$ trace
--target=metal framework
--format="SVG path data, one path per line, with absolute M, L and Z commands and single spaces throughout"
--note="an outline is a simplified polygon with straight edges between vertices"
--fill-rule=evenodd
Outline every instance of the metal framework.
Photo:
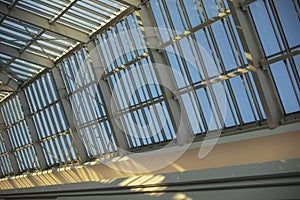
M 300 41 L 296 34 L 300 31 L 299 19 L 300 1 L 292 0 L 281 1 L 273 0 L 220 0 L 216 1 L 152 0 L 147 1 L 83 0 L 62 1 L 46 0 L 0 0 L 0 176 L 5 177 L 43 170 L 54 167 L 82 164 L 93 159 L 103 159 L 136 151 L 144 151 L 164 145 L 182 145 L 202 138 L 217 130 L 223 132 L 237 132 L 242 129 L 266 125 L 270 128 L 274 128 L 289 119 L 298 120 L 300 108 Z
M 90 1 L 86 0 L 69 2 L 65 1 L 55 2 L 57 1 L 30 1 L 4 0 L 0 2 L 0 47 L 1 71 L 6 71 L 6 73 L 17 79 L 20 85 L 25 82 L 31 79 L 41 72 L 43 67 L 52 68 L 56 62 L 60 62 L 66 57 L 85 44 L 103 28 L 109 26 L 126 14 L 139 4 L 139 1 L 130 2 L 126 1 L 121 2 L 112 0 L 110 1 Z M 28 62 L 28 64 L 24 63 L 22 67 L 19 66 L 20 60 Z M 38 68 L 32 64 L 39 65 Z M 15 68 L 12 66 L 19 65 Z M 1 96 L 7 97 L 6 94 Z

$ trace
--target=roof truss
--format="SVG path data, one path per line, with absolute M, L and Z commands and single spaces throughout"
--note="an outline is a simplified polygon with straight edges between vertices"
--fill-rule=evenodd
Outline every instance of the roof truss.
M 19 50 L 13 47 L 8 46 L 0 43 L 0 53 L 2 53 L 10 56 L 16 58 L 30 62 L 38 65 L 43 66 L 47 68 L 51 68 L 53 66 L 53 62 L 47 58 L 42 57 L 32 53 L 25 51 L 21 53 L 19 53 Z
M 52 24 L 49 23 L 49 20 L 40 16 L 33 14 L 16 7 L 11 9 L 8 8 L 7 4 L 0 2 L 0 13 L 3 15 L 8 16 L 27 23 L 46 30 L 63 36 L 80 42 L 85 43 L 90 40 L 87 34 L 82 32 L 63 25 L 58 23 Z
M 19 90 L 24 84 L 33 80 L 45 71 L 53 67 L 55 63 L 59 62 L 82 46 L 86 44 L 94 37 L 107 29 L 135 10 L 137 6 L 141 4 L 142 0 L 111 0 L 112 4 L 96 0 L 72 0 L 67 3 L 65 1 L 61 2 L 57 2 L 54 0 L 49 0 L 49 2 L 20 0 L 6 1 L 0 0 L 0 25 L 3 25 L 0 31 L 0 52 L 3 56 L 2 65 L 0 69 L 0 79 L 1 89 L 6 88 L 5 92 L 12 94 Z M 34 67 L 22 62 L 28 62 L 45 68 L 32 76 L 29 74 L 24 77 L 19 78 L 13 71 L 21 69 L 20 74 L 38 69 Z M 77 29 L 76 26 L 69 26 L 73 23 L 77 24 L 77 20 L 86 20 L 87 24 L 99 23 L 87 32 L 82 29 Z M 30 7 L 34 10 L 39 9 L 33 5 L 40 5 L 46 7 L 50 6 L 52 10 L 57 8 L 56 14 L 51 15 L 45 11 L 46 15 L 40 15 L 43 11 L 38 13 L 30 11 Z M 53 51 L 60 55 L 50 56 L 49 51 Z M 87 17 L 80 14 L 79 10 L 84 11 L 81 13 L 87 13 Z M 1 102 L 10 96 L 0 99 Z M 99 16 L 94 19 L 90 16 Z M 74 21 L 68 22 L 73 17 Z M 78 27 L 82 25 L 79 21 Z M 21 64 L 22 68 L 18 68 Z

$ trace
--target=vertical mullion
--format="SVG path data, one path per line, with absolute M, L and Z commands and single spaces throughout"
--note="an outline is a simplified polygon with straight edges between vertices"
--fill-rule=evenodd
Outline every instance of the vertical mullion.
M 89 155 L 89 157 L 93 157 L 94 150 L 92 150 L 96 148 L 95 145 L 92 144 L 89 139 L 87 133 L 88 135 L 88 131 L 86 130 L 90 127 L 83 127 L 85 128 L 80 127 L 79 129 L 78 127 L 78 130 L 80 134 L 85 145 L 85 149 L 86 148 Z
M 41 170 L 43 170 L 47 168 L 46 160 L 42 149 L 37 131 L 33 118 L 35 116 L 31 115 L 28 98 L 26 98 L 26 95 L 25 90 L 22 90 L 20 94 L 19 95 L 20 99 L 22 102 L 24 115 L 25 119 L 24 124 L 25 126 L 25 122 L 27 123 L 28 133 L 30 135 L 27 135 L 31 138 L 31 142 L 33 145 L 33 147 L 32 147 L 35 151 L 36 157 L 38 164 L 35 166 L 37 167 L 39 166 Z M 37 95 L 36 98 L 38 98 Z
M 7 132 L 8 138 L 11 143 L 11 148 L 13 151 L 16 147 L 17 148 L 18 145 L 16 140 L 13 138 L 13 133 L 12 135 L 13 130 L 12 132 L 12 127 L 11 127 L 7 129 Z
M 150 98 L 150 101 L 153 101 L 153 96 L 148 84 L 146 86 L 147 92 Z M 145 80 L 147 80 L 144 70 L 144 67 L 142 67 L 140 68 L 141 72 L 140 73 L 142 78 Z M 157 113 L 157 109 L 154 105 L 153 107 L 155 112 L 156 117 L 158 116 Z M 154 137 L 150 135 L 151 137 L 152 142 L 155 143 L 153 138 Z M 162 134 L 164 138 L 164 141 L 166 141 L 166 138 L 164 134 Z M 145 113 L 143 112 L 143 114 L 145 118 L 146 120 L 147 118 L 145 117 Z M 160 123 L 161 123 L 159 119 L 158 118 L 159 122 Z M 152 120 L 154 119 L 151 116 Z M 147 61 L 148 67 L 149 65 Z M 152 75 L 150 72 L 150 76 Z M 148 119 L 147 122 L 148 124 Z M 144 111 L 144 109 L 142 110 Z M 159 127 L 161 127 L 160 125 Z
M 249 91 L 248 92 L 245 82 L 244 77 L 242 74 L 240 77 L 242 81 L 243 86 L 245 90 L 251 109 L 252 113 L 254 119 L 256 119 L 255 111 L 254 110 L 253 106 L 251 102 Z
M 193 100 L 193 96 L 189 91 L 187 94 L 189 98 L 192 103 L 193 109 L 194 107 L 194 112 L 198 122 L 200 122 L 200 119 L 201 118 L 202 123 L 204 127 L 204 131 L 203 131 L 201 126 L 199 123 L 200 131 L 203 133 L 208 132 L 209 129 L 208 128 L 207 121 L 206 123 L 205 117 L 203 113 L 202 107 L 199 101 Z M 199 116 L 200 114 L 200 118 L 199 118 L 198 114 Z M 199 111 L 199 113 L 196 112 Z
M 21 164 L 21 171 L 23 172 L 27 170 L 28 168 L 28 166 L 27 159 L 24 160 L 24 154 L 25 154 L 24 150 L 17 150 L 19 151 L 14 151 L 18 154 L 17 156 L 19 160 L 19 161 Z
M 136 80 L 133 76 L 131 72 L 129 70 L 128 74 L 129 73 L 131 79 L 132 80 L 128 79 L 130 77 L 126 76 L 125 76 L 127 79 L 126 80 L 127 83 L 132 82 L 133 87 L 133 89 L 138 87 L 137 86 L 135 80 Z M 135 105 L 138 105 L 139 102 L 141 102 L 141 98 L 138 92 L 136 93 L 137 95 L 136 94 L 137 98 L 137 102 L 134 102 Z M 138 134 L 140 138 L 140 139 L 141 144 L 143 140 L 141 139 L 142 137 L 142 132 L 141 134 L 138 130 L 138 133 L 136 134 Z M 129 98 L 128 94 L 127 96 L 126 94 L 127 98 L 128 100 Z M 134 64 L 134 67 L 136 67 L 136 64 Z M 130 90 L 128 91 L 132 91 L 134 90 Z M 144 133 L 143 135 L 145 136 Z M 120 75 L 119 76 L 120 78 Z M 139 80 L 139 77 L 138 78 Z M 125 100 L 126 102 L 126 99 Z
M 76 129 L 76 125 L 74 120 L 73 111 L 70 103 L 66 97 L 67 93 L 67 91 L 64 85 L 63 79 L 58 68 L 56 67 L 52 70 L 52 74 L 54 82 L 53 86 L 56 90 L 57 91 L 58 99 L 59 99 L 61 104 L 61 108 L 62 120 L 65 120 L 65 123 L 67 127 L 68 125 L 71 132 L 70 134 L 72 142 L 72 143 L 77 150 L 78 157 L 81 162 L 86 162 L 89 158 L 81 138 L 78 133 Z
M 49 145 L 49 149 L 52 155 L 52 159 L 54 163 L 51 164 L 54 165 L 58 164 L 60 160 L 59 159 L 57 153 L 57 149 L 54 143 L 53 139 L 49 140 L 48 139 L 45 143 Z
M 232 25 L 230 20 L 228 16 L 225 20 L 230 33 L 232 39 L 235 47 L 237 51 L 239 60 L 242 66 L 246 67 L 246 65 L 243 58 L 242 57 L 242 53 L 237 41 L 236 36 L 235 38 L 235 33 L 234 33 Z M 248 74 L 245 74 L 245 78 L 249 88 L 252 98 L 253 101 L 258 115 L 260 120 L 264 119 L 263 118 L 262 113 L 259 106 L 258 101 L 255 94 L 251 81 Z
M 146 123 L 149 124 L 149 122 L 147 118 L 145 117 L 145 113 L 144 109 L 141 109 L 141 112 Z M 136 105 L 138 105 L 138 103 L 142 103 L 141 96 L 140 98 L 139 92 L 135 92 L 137 93 L 138 101 Z M 141 85 L 145 82 L 144 81 L 143 79 L 143 83 L 141 79 L 141 78 L 142 77 L 137 74 L 137 79 L 140 81 Z M 147 98 L 147 97 L 143 88 L 142 87 L 142 92 L 145 97 L 146 100 Z M 134 64 L 134 67 L 137 68 L 140 66 L 138 65 L 143 63 L 137 63 L 139 64 Z M 137 85 L 136 87 L 135 81 L 132 81 L 134 86 L 134 88 L 138 89 L 137 88 Z M 132 79 L 133 80 L 137 80 L 133 78 L 135 77 L 132 77 L 132 73 L 130 73 L 130 75 Z M 151 140 L 154 144 L 154 141 L 152 137 L 151 136 Z M 149 94 L 148 95 L 150 94 L 150 97 L 151 99 L 152 97 L 151 93 L 147 93 Z M 137 73 L 141 70 L 139 69 L 137 69 Z M 128 82 L 131 80 L 127 80 Z M 142 69 L 143 67 L 140 68 Z
M 98 102 L 99 107 L 98 107 L 101 117 L 101 118 L 105 118 L 107 117 L 104 109 L 103 108 L 104 104 L 103 106 L 102 98 L 96 85 L 93 85 L 93 88 L 96 94 L 95 95 L 97 104 Z
M 132 45 L 132 36 L 131 38 L 129 34 L 130 28 L 129 26 L 128 28 L 128 22 L 127 20 L 122 22 L 121 23 L 122 31 L 123 31 L 126 44 L 126 45 L 128 48 L 129 52 L 132 57 L 132 59 L 136 58 L 138 55 L 136 51 L 133 50 L 135 50 Z
M 175 83 L 175 81 L 172 73 L 166 70 L 162 69 L 164 71 L 158 70 L 159 65 L 169 65 L 168 61 L 164 53 L 160 53 L 156 50 L 152 49 L 161 41 L 157 36 L 158 33 L 154 29 L 150 29 L 146 32 L 144 31 L 142 32 L 146 41 L 147 46 L 147 50 L 149 51 L 151 61 L 155 64 L 154 71 L 157 77 L 157 80 L 161 82 L 161 84 L 172 87 L 167 89 L 160 85 L 160 89 L 164 98 L 170 117 L 170 120 L 177 135 L 178 140 L 177 140 L 179 144 L 189 143 L 193 136 L 192 130 L 188 122 L 188 118 L 185 113 L 181 113 L 181 106 L 179 102 L 173 98 L 172 90 L 177 91 L 178 89 Z M 154 19 L 153 12 L 152 14 L 150 8 L 143 4 L 139 13 L 138 20 L 141 27 L 155 27 L 156 25 Z M 181 125 L 179 126 L 180 121 L 182 121 Z
M 241 39 L 241 43 L 246 54 L 246 58 L 250 68 L 253 72 L 252 73 L 253 79 L 255 84 L 265 112 L 270 129 L 278 126 L 283 115 L 283 109 L 278 99 L 278 96 L 273 87 L 272 78 L 270 75 L 261 68 L 259 68 L 261 59 L 265 57 L 260 43 L 257 37 L 255 29 L 249 11 L 249 7 L 247 10 L 243 11 L 238 4 L 238 2 L 231 0 L 229 0 L 228 3 L 236 27 L 238 27 L 237 30 L 238 35 Z
M 269 0 L 271 9 L 275 19 L 275 22 L 282 40 L 284 47 L 287 53 L 289 53 L 290 52 L 287 40 L 285 36 L 284 31 L 281 25 L 279 17 L 273 1 L 274 0 Z M 286 60 L 283 61 L 287 70 L 290 81 L 295 94 L 297 94 L 297 87 L 300 88 L 300 82 L 299 78 L 295 78 L 296 82 L 297 86 L 296 86 L 292 79 L 292 76 L 287 64 Z M 293 74 L 297 74 L 296 69 L 296 68 L 294 65 L 293 59 L 292 58 L 288 58 L 289 61 L 293 72 Z M 295 95 L 299 105 L 300 105 L 300 99 L 299 95 Z
M 162 127 L 161 132 L 162 133 L 157 135 L 158 139 L 161 138 L 158 136 L 161 136 L 163 140 L 163 141 L 160 142 L 166 142 L 167 140 L 166 134 L 164 128 L 163 129 L 162 124 L 159 116 L 158 113 L 156 106 L 154 106 L 157 104 L 155 104 L 153 105 L 152 106 L 154 111 L 154 115 L 156 116 L 151 116 L 153 115 L 149 113 L 150 117 L 152 121 L 153 122 L 154 122 L 154 118 L 156 119 L 158 123 L 154 123 L 154 126 L 157 127 L 157 126 L 159 127 L 157 128 Z M 150 107 L 147 107 L 148 110 L 150 110 Z M 157 132 L 158 134 L 160 130 L 157 130 Z M 153 136 L 151 136 L 152 141 L 153 140 Z M 153 143 L 155 143 L 154 140 Z M 158 104 L 160 104 L 159 102 Z M 156 128 L 154 128 L 156 129 L 158 129 Z
M 161 107 L 163 108 L 163 112 L 164 118 L 171 121 L 172 120 L 168 118 L 170 114 L 169 111 L 165 105 L 167 104 L 164 102 L 160 102 Z M 168 131 L 169 129 L 171 139 L 174 139 L 176 136 L 172 130 L 171 126 L 169 122 L 170 121 L 167 121 Z
M 58 145 L 59 145 L 59 150 L 60 148 L 61 152 L 57 152 L 61 155 L 62 158 L 66 158 L 65 152 L 65 148 L 64 150 L 62 142 L 63 141 L 59 140 L 60 136 L 58 136 L 59 132 L 55 124 L 56 124 L 54 120 L 54 118 L 50 111 L 49 110 L 54 106 L 56 105 L 53 105 L 46 110 L 46 111 L 50 117 L 49 121 L 51 118 L 51 122 L 54 128 L 54 132 L 53 130 L 52 135 L 56 135 L 58 137 L 56 137 Z
M 98 125 L 95 125 L 97 130 L 98 130 L 99 135 L 99 139 L 102 144 L 103 150 L 104 150 L 104 154 L 108 154 L 109 153 L 108 148 L 107 140 L 106 142 L 104 138 L 102 134 L 101 136 L 101 129 L 99 127 L 100 124 L 96 124 Z
M 116 140 L 117 144 L 120 148 L 118 149 L 119 153 L 123 154 L 122 148 L 124 150 L 128 150 L 128 145 L 126 141 L 126 136 L 125 136 L 123 131 L 120 129 L 116 123 L 113 118 L 113 114 L 111 110 L 111 99 L 109 98 L 111 94 L 111 89 L 110 89 L 108 84 L 105 80 L 100 77 L 105 71 L 104 66 L 96 66 L 96 64 L 100 65 L 103 61 L 99 55 L 99 51 L 100 53 L 101 51 L 96 45 L 95 47 L 95 43 L 92 42 L 88 44 L 88 55 L 93 63 L 91 63 L 93 67 L 95 74 L 97 74 L 98 82 L 97 87 L 99 90 L 100 94 L 103 99 L 102 104 L 103 102 L 103 107 L 105 108 L 106 114 L 112 129 L 112 131 Z M 95 53 L 90 54 L 90 51 L 94 49 L 98 51 L 95 55 Z M 114 101 L 118 103 L 118 100 Z M 110 78 L 107 79 L 110 81 Z M 112 63 L 115 64 L 117 63 Z
M 15 125 L 11 127 L 11 134 L 12 138 L 15 142 L 16 145 L 15 148 L 16 149 L 22 146 L 21 139 L 19 139 L 21 136 L 22 135 L 18 133 L 17 129 L 17 125 Z
M 166 26 L 169 38 L 171 39 L 176 36 L 175 30 L 173 29 L 172 28 L 170 24 L 170 19 L 167 14 L 166 12 L 166 8 L 167 6 L 165 5 L 163 0 L 159 0 L 158 2 L 160 10 L 160 11 L 162 14 L 164 23 Z
M 138 148 L 139 145 L 137 144 L 140 144 L 140 146 L 143 146 L 143 142 L 140 136 L 139 135 L 138 130 L 137 132 L 136 127 L 131 125 L 131 123 L 127 122 L 131 120 L 131 119 L 135 120 L 135 119 L 132 115 L 134 114 L 132 113 L 126 113 L 128 114 L 124 114 L 124 118 L 126 118 L 126 121 L 128 125 L 127 126 L 129 127 L 130 131 L 129 133 L 132 138 L 133 135 L 133 140 L 134 140 Z M 130 119 L 128 116 L 129 114 L 131 117 Z M 136 135 L 139 138 L 137 139 L 136 140 Z
M 89 142 L 93 142 L 92 143 L 94 147 L 100 156 L 102 154 L 101 151 L 101 146 L 100 148 L 101 144 L 101 140 L 100 143 L 98 141 L 91 126 L 89 126 L 86 128 L 90 130 L 89 137 L 90 138 L 93 140 L 88 139 Z
M 276 19 L 273 18 L 269 9 L 273 12 L 275 10 L 272 10 L 272 8 L 269 2 L 269 6 L 268 6 L 268 2 L 270 1 L 266 0 L 262 1 L 264 2 L 264 5 L 266 9 L 269 19 L 271 23 L 272 28 L 274 32 L 274 34 L 276 38 L 277 42 L 281 52 L 283 52 L 283 49 L 281 41 L 278 35 L 278 31 L 281 31 L 277 29 L 276 28 L 276 27 L 279 28 L 278 26 L 274 25 L 274 22 L 276 25 Z M 275 19 L 275 23 L 274 21 Z M 270 6 L 270 8 L 269 7 Z
M 116 44 L 118 40 L 118 42 L 120 54 L 122 56 L 122 60 L 126 63 L 128 63 L 127 52 L 126 52 L 123 44 L 120 35 L 117 25 L 116 26 L 114 30 L 115 32 L 116 42 Z M 123 33 L 124 35 L 124 32 Z
M 14 174 L 16 175 L 20 173 L 20 170 L 18 166 L 18 162 L 16 156 L 15 156 L 13 147 L 14 145 L 14 141 L 12 139 L 10 134 L 8 134 L 9 129 L 7 129 L 2 132 L 2 136 L 4 144 L 5 147 L 8 154 L 8 157 L 11 163 L 12 169 Z M 6 103 L 3 103 L 5 104 L 1 107 L 0 120 L 0 124 L 4 123 L 4 118 L 3 114 L 5 111 L 3 109 Z
M 10 114 L 9 109 L 10 111 L 8 103 L 5 103 L 3 107 L 5 111 L 5 115 L 7 120 L 8 125 L 7 123 L 8 126 L 12 124 L 13 124 L 13 119 L 11 113 Z

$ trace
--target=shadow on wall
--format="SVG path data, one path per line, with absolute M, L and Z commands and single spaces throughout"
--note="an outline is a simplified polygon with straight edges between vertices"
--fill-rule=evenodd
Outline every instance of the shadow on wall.
M 230 142 L 216 145 L 212 152 L 208 156 L 203 159 L 198 158 L 199 148 L 186 150 L 180 158 L 165 167 L 156 171 L 149 170 L 158 163 L 167 161 L 173 152 L 166 152 L 165 154 L 153 155 L 130 158 L 127 156 L 120 158 L 115 158 L 106 163 L 98 161 L 90 162 L 80 166 L 66 167 L 39 172 L 32 174 L 0 179 L 0 189 L 3 190 L 44 186 L 55 186 L 86 182 L 96 184 L 100 188 L 102 183 L 104 187 L 131 187 L 128 189 L 135 189 L 135 191 L 145 191 L 142 187 L 136 188 L 132 187 L 139 184 L 144 185 L 154 184 L 152 187 L 159 191 L 164 190 L 165 175 L 175 172 L 182 174 L 193 170 L 210 169 L 231 166 L 239 166 L 243 165 L 300 158 L 300 145 L 299 147 L 300 135 L 298 131 L 287 133 L 267 136 L 235 142 Z M 147 174 L 139 172 L 148 170 Z M 201 177 L 189 177 L 197 179 Z

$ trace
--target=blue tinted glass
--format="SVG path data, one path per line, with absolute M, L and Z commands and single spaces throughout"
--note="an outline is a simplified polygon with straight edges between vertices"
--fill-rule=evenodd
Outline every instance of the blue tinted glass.
M 276 0 L 274 2 L 278 13 L 282 28 L 284 29 L 284 32 L 289 45 L 291 47 L 295 46 L 300 44 L 300 20 L 299 11 L 295 10 L 300 8 L 296 8 L 297 4 L 295 1 L 293 4 L 292 0 Z M 298 11 L 298 16 L 297 14 Z
M 260 40 L 264 49 L 264 51 L 267 56 L 276 53 L 281 50 L 280 49 L 278 43 L 276 39 L 276 36 L 272 27 L 272 25 L 265 6 L 263 1 L 262 0 L 258 0 L 250 5 L 251 12 L 253 17 L 256 28 L 257 31 L 260 38 Z
M 183 1 L 187 14 L 188 12 L 188 17 L 192 27 L 194 27 L 200 24 L 200 19 L 198 13 L 199 11 L 196 5 L 195 6 L 195 1 L 187 0 L 189 1 Z
M 300 96 L 299 87 L 295 89 L 299 92 L 296 94 L 293 92 L 294 90 L 292 83 L 293 80 L 289 79 L 288 71 L 286 67 L 283 62 L 280 62 L 273 64 L 270 66 L 278 92 L 282 103 L 286 113 L 290 113 L 298 111 L 300 111 L 299 103 L 297 100 L 297 94 L 298 96 L 298 100 Z

